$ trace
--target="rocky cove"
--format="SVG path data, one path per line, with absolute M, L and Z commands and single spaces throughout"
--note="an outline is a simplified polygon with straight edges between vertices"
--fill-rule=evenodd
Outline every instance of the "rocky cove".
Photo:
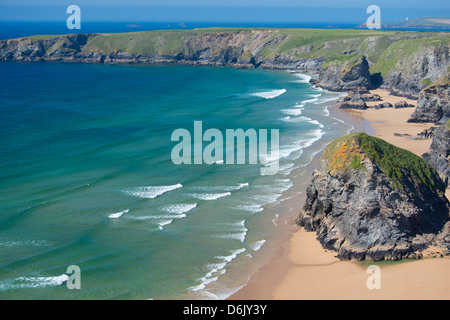
M 450 252 L 450 238 L 448 234 L 449 204 L 444 194 L 448 181 L 449 164 L 448 143 L 448 77 L 450 36 L 444 32 L 415 32 L 354 30 L 208 29 L 204 30 L 135 32 L 120 34 L 86 34 L 55 36 L 36 36 L 0 41 L 0 61 L 45 62 L 53 61 L 110 64 L 163 63 L 251 68 L 281 69 L 314 72 L 318 76 L 311 83 L 326 90 L 351 93 L 341 107 L 346 108 L 365 109 L 365 102 L 377 98 L 367 93 L 373 88 L 384 88 L 394 95 L 418 100 L 418 107 L 409 121 L 431 123 L 440 127 L 433 135 L 434 140 L 430 153 L 423 156 L 427 161 L 375 138 L 362 134 L 351 135 L 338 140 L 328 146 L 320 160 L 320 169 L 315 172 L 307 193 L 306 203 L 297 222 L 309 231 L 316 232 L 323 247 L 337 252 L 339 258 L 345 260 L 394 260 L 406 258 L 420 258 L 422 251 L 433 245 L 440 246 L 446 253 Z M 402 104 L 399 108 L 411 106 Z M 379 108 L 394 107 L 386 105 Z

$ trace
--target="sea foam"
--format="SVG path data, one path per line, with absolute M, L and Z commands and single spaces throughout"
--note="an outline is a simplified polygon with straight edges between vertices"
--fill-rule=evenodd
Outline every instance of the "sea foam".
M 165 186 L 153 186 L 143 187 L 133 188 L 125 191 L 126 194 L 136 197 L 141 198 L 153 199 L 168 192 L 184 187 L 180 184 L 175 184 L 177 185 Z
M 44 247 L 53 245 L 45 240 L 27 240 L 23 241 L 19 240 L 20 241 L 10 241 L 0 242 L 0 247 L 25 247 L 29 246 L 34 247 Z
M 294 73 L 293 75 L 301 79 L 299 80 L 292 81 L 295 83 L 309 83 L 312 78 L 311 76 L 303 74 L 298 73 Z
M 5 290 L 17 289 L 30 288 L 39 288 L 60 286 L 66 283 L 70 278 L 65 274 L 53 277 L 21 277 L 9 280 L 2 281 L 0 284 L 0 290 L 4 291 Z
M 207 201 L 211 201 L 226 197 L 231 196 L 231 193 L 229 192 L 225 192 L 227 193 L 211 194 L 191 194 L 191 196 L 197 199 Z
M 237 258 L 238 255 L 246 251 L 243 247 L 242 249 L 238 249 L 230 252 L 230 255 L 226 256 L 219 256 L 214 257 L 222 262 L 208 264 L 206 267 L 210 270 L 203 277 L 199 279 L 200 283 L 199 285 L 188 288 L 192 292 L 203 290 L 207 285 L 218 280 L 220 275 L 226 274 L 226 266 L 232 261 Z
M 255 93 L 251 94 L 251 96 L 260 97 L 260 98 L 269 99 L 273 99 L 287 92 L 287 90 L 286 89 L 282 89 L 280 90 L 271 90 L 273 91 Z
M 125 210 L 124 211 L 112 214 L 109 215 L 109 218 L 112 219 L 118 219 L 124 214 L 128 213 L 129 211 L 129 209 Z
M 167 205 L 160 208 L 161 210 L 169 213 L 182 214 L 186 213 L 196 208 L 197 208 L 197 203 L 193 204 L 185 204 Z
M 211 191 L 234 191 L 242 189 L 249 186 L 249 183 L 247 182 L 245 183 L 239 183 L 238 185 L 234 186 L 201 186 L 193 187 L 194 190 Z
M 254 252 L 259 251 L 266 242 L 266 240 L 259 240 L 261 241 L 257 241 L 253 243 L 252 243 L 251 247 Z

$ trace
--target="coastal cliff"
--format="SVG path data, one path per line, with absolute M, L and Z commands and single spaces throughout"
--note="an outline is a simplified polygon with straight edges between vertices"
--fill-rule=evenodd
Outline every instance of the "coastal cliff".
M 445 186 L 434 169 L 421 158 L 405 150 L 397 148 L 380 139 L 361 133 L 357 133 L 336 140 L 326 148 L 320 160 L 320 169 L 314 172 L 312 182 L 307 190 L 307 200 L 297 222 L 308 231 L 315 231 L 322 246 L 327 249 L 337 252 L 337 257 L 344 260 L 395 260 L 405 258 L 419 258 L 423 250 L 437 243 L 448 253 L 449 242 L 441 242 L 447 235 L 443 233 L 445 225 L 449 220 L 449 204 L 444 194 Z
M 208 29 L 134 32 L 117 34 L 77 34 L 54 36 L 33 36 L 16 39 L 0 41 L 0 61 L 56 61 L 113 64 L 136 63 L 171 63 L 193 65 L 225 66 L 239 68 L 260 68 L 308 71 L 319 73 L 317 86 L 338 91 L 364 91 L 373 87 L 381 86 L 389 89 L 392 93 L 417 98 L 420 91 L 443 75 L 447 70 L 449 63 L 449 50 L 450 36 L 443 32 L 418 32 L 363 30 L 281 29 L 233 29 L 214 28 Z
M 423 157 L 429 164 L 435 168 L 444 182 L 448 189 L 450 186 L 450 120 L 441 126 L 434 132 L 433 137 L 433 141 L 429 152 L 423 155 Z
M 380 56 L 377 64 L 371 67 L 372 74 L 381 74 L 382 80 L 381 88 L 386 89 L 395 95 L 418 99 L 419 92 L 425 88 L 431 83 L 444 76 L 448 71 L 450 65 L 449 50 L 449 41 L 436 41 L 431 37 L 426 39 L 417 39 L 403 40 L 392 43 Z
M 337 56 L 335 59 L 331 58 L 325 63 L 322 66 L 318 79 L 315 83 L 316 86 L 332 91 L 341 91 L 366 92 L 374 87 L 372 83 L 369 68 L 369 64 L 365 56 L 356 55 L 350 58 L 346 57 L 345 56 L 343 62 Z

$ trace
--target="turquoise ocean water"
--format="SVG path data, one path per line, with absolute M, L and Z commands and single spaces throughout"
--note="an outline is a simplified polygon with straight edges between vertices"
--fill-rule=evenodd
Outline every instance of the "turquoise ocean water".
M 340 95 L 313 88 L 308 82 L 310 77 L 285 71 L 241 70 L 225 68 L 174 66 L 117 66 L 47 63 L 0 63 L 0 299 L 224 299 L 248 282 L 251 270 L 266 262 L 264 257 L 279 229 L 283 202 L 298 194 L 311 177 L 306 167 L 328 142 L 349 132 L 353 127 L 329 115 L 327 106 Z M 170 152 L 176 143 L 170 141 L 172 132 L 181 127 L 193 132 L 194 121 L 202 121 L 204 130 L 215 128 L 225 133 L 225 129 L 280 129 L 280 172 L 274 176 L 260 176 L 261 165 L 173 165 Z M 66 270 L 72 264 L 81 268 L 81 290 L 69 290 L 64 284 Z

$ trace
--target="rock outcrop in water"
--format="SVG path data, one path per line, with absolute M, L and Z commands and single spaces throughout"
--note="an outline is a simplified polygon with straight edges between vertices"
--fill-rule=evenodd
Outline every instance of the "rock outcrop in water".
M 344 260 L 391 260 L 420 257 L 422 251 L 440 239 L 444 239 L 446 235 L 442 233 L 446 224 L 449 220 L 449 204 L 444 194 L 445 186 L 436 171 L 421 158 L 405 150 L 397 148 L 380 139 L 361 133 L 357 133 L 339 139 L 328 146 L 320 160 L 320 169 L 314 172 L 312 182 L 307 191 L 307 199 L 298 221 L 299 225 L 317 233 L 318 239 L 324 248 L 337 252 L 337 257 Z

